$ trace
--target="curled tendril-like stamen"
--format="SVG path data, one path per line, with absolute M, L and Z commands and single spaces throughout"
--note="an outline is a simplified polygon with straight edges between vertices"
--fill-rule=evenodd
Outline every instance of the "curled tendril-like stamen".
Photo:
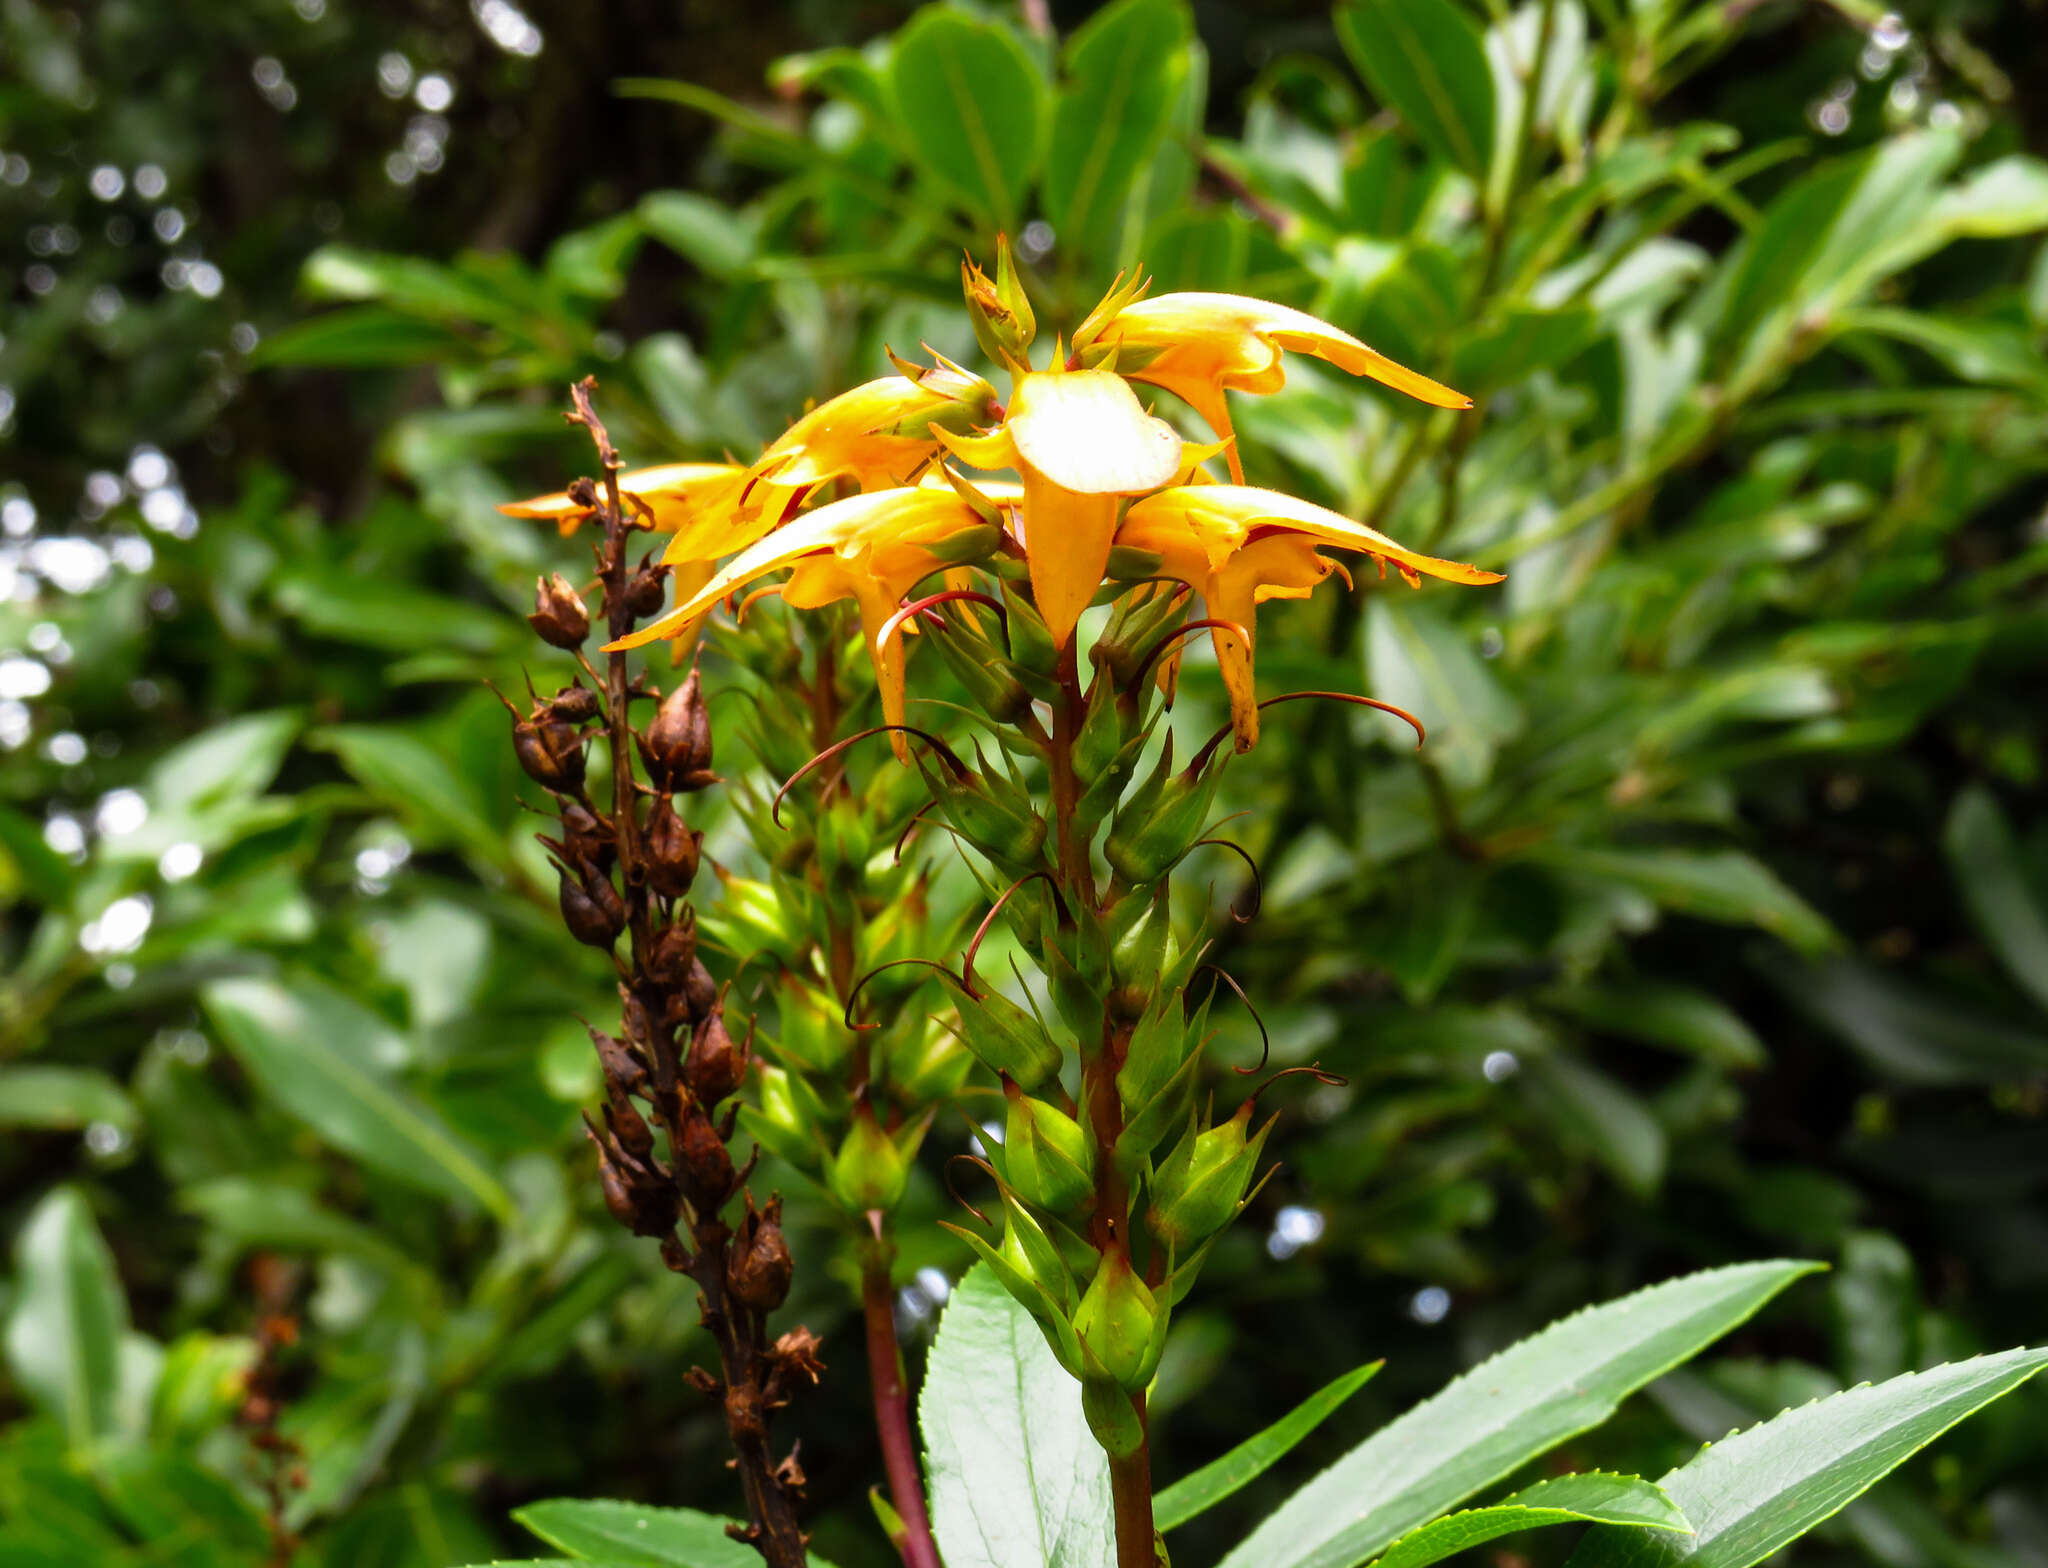
M 926 742 L 944 759 L 958 781 L 969 777 L 969 770 L 956 753 L 941 740 L 924 730 L 905 725 L 884 724 L 865 729 L 822 750 L 800 767 L 777 791 L 771 809 L 771 820 L 780 828 L 779 808 L 788 791 L 805 776 L 857 742 L 879 734 L 897 732 L 913 735 Z
M 1070 916 L 1055 881 L 1048 871 L 1042 869 L 1031 872 L 1011 884 L 998 898 L 984 917 L 971 940 L 963 960 L 962 977 L 968 995 L 979 1002 L 983 995 L 975 989 L 973 964 L 978 949 L 997 915 L 1010 898 L 1023 886 L 1034 880 L 1044 880 L 1050 888 L 1063 925 L 1069 922 Z
M 963 1197 L 953 1182 L 952 1169 L 955 1163 L 964 1161 L 982 1170 L 1000 1185 L 1001 1181 L 992 1164 L 983 1157 L 967 1152 L 953 1154 L 945 1163 L 944 1178 L 948 1193 L 957 1203 L 985 1226 L 992 1228 L 994 1223 L 987 1214 Z
M 1219 966 L 1204 962 L 1195 972 L 1209 971 L 1229 987 L 1250 1013 L 1261 1034 L 1262 1046 L 1260 1061 L 1250 1067 L 1234 1067 L 1233 1071 L 1243 1076 L 1250 1076 L 1264 1070 L 1270 1055 L 1270 1036 L 1260 1014 L 1236 979 Z
M 1248 924 L 1257 916 L 1262 906 L 1263 894 L 1262 878 L 1257 862 L 1247 849 L 1233 841 L 1218 837 L 1206 837 L 1196 841 L 1190 848 L 1210 845 L 1227 849 L 1235 853 L 1245 862 L 1253 878 L 1249 907 L 1240 913 L 1234 903 L 1231 917 L 1239 924 Z
M 1413 714 L 1393 704 L 1359 694 L 1325 690 L 1310 690 L 1288 693 L 1261 701 L 1256 705 L 1260 710 L 1296 700 L 1315 699 L 1333 700 L 1389 713 L 1409 724 L 1417 733 L 1417 750 L 1421 747 L 1426 737 L 1424 726 Z M 1210 738 L 1191 761 L 1186 776 L 1191 780 L 1196 778 L 1215 749 L 1233 730 L 1233 725 L 1225 725 Z
M 994 609 L 1002 619 L 1007 633 L 1007 610 L 1001 603 L 990 595 L 967 589 L 951 589 L 923 598 L 901 607 L 884 622 L 875 639 L 877 650 L 885 647 L 904 623 L 941 603 L 960 600 L 966 600 L 986 605 Z
M 910 838 L 919 826 L 926 812 L 932 809 L 936 802 L 928 801 L 913 813 L 895 844 L 892 863 L 900 866 L 903 852 Z
M 749 611 L 755 603 L 765 598 L 780 596 L 787 585 L 783 583 L 773 583 L 750 592 L 733 606 L 735 625 L 743 625 Z
M 907 957 L 878 965 L 864 973 L 849 990 L 843 1014 L 843 1024 L 852 1032 L 867 1032 L 884 1027 L 879 1023 L 857 1024 L 852 1015 L 854 1006 L 861 991 L 870 980 L 886 970 L 907 965 L 918 965 L 931 968 L 965 990 L 971 998 L 974 994 L 971 987 L 944 965 L 934 960 L 921 957 Z
M 1235 633 L 1249 645 L 1252 635 L 1240 624 L 1226 619 L 1214 618 L 1198 618 L 1181 623 L 1157 639 L 1138 664 L 1130 683 L 1133 688 L 1140 687 L 1155 662 L 1176 640 L 1192 632 L 1203 629 L 1221 629 Z
M 1282 1079 L 1296 1075 L 1306 1075 L 1314 1077 L 1320 1084 L 1330 1087 L 1343 1087 L 1350 1081 L 1344 1075 L 1321 1068 L 1318 1062 L 1284 1068 L 1276 1072 L 1252 1092 L 1247 1103 L 1255 1105 L 1262 1094 Z

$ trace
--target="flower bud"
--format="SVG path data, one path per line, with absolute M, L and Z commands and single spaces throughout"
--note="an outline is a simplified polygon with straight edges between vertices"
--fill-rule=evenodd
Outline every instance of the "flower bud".
M 1111 680 L 1097 677 L 1088 694 L 1088 705 L 1072 747 L 1072 763 L 1075 776 L 1084 787 L 1092 784 L 1107 771 L 1126 742 Z
M 581 648 L 591 631 L 589 613 L 576 589 L 557 572 L 536 582 L 536 609 L 528 618 L 529 623 L 543 640 L 558 648 L 573 651 Z
M 833 1162 L 831 1173 L 832 1192 L 846 1209 L 854 1214 L 893 1209 L 901 1199 L 908 1177 L 908 1163 L 901 1151 L 876 1120 L 871 1106 L 864 1101 L 855 1109 L 852 1125 Z
M 698 671 L 693 667 L 685 681 L 663 700 L 655 717 L 640 738 L 641 756 L 658 788 L 688 792 L 703 789 L 716 780 L 712 772 L 712 735 Z
M 1002 1167 L 1005 1178 L 1023 1200 L 1055 1214 L 1082 1213 L 1094 1198 L 1094 1158 L 1089 1136 L 1075 1120 L 1047 1103 L 1027 1095 L 1013 1083 L 1004 1084 L 1008 1105 L 1005 1121 Z
M 684 1061 L 683 1076 L 693 1093 L 705 1107 L 713 1107 L 736 1091 L 744 1080 L 750 1057 L 746 1047 L 732 1040 L 719 1010 L 712 1010 L 695 1029 Z
M 560 908 L 566 926 L 578 941 L 603 950 L 610 950 L 627 924 L 627 913 L 623 901 L 609 878 L 586 865 L 574 876 L 566 866 L 560 867 Z
M 971 259 L 962 261 L 963 294 L 978 343 L 992 360 L 1013 370 L 1028 367 L 1028 349 L 1035 335 L 1035 319 L 1029 300 L 1016 274 L 1005 237 L 998 236 L 997 275 L 992 281 Z
M 1073 1323 L 1092 1371 L 1097 1369 L 1128 1392 L 1144 1389 L 1157 1365 L 1159 1348 L 1163 1348 L 1165 1307 L 1132 1269 L 1121 1247 L 1106 1252 L 1074 1315 Z
M 750 1193 L 746 1201 L 746 1212 L 737 1229 L 728 1258 L 726 1282 L 730 1293 L 751 1310 L 764 1314 L 779 1308 L 787 1297 L 793 1270 L 792 1258 L 780 1224 L 782 1204 L 779 1194 L 772 1197 L 763 1210 L 755 1211 Z
M 741 1126 L 764 1149 L 808 1175 L 817 1176 L 822 1172 L 827 1154 L 818 1135 L 819 1119 L 811 1114 L 795 1080 L 783 1069 L 764 1063 L 757 1067 L 758 1105 L 742 1105 Z
M 1159 769 L 1117 812 L 1102 850 L 1112 870 L 1125 881 L 1138 887 L 1155 881 L 1183 857 L 1194 842 L 1202 836 L 1221 776 L 1221 754 L 1196 780 L 1170 770 L 1170 753 L 1163 753 Z
M 994 777 L 977 747 L 977 760 L 982 763 L 985 773 L 958 778 L 943 769 L 932 769 L 918 753 L 915 761 L 931 793 L 955 828 L 971 843 L 1001 865 L 1023 870 L 1037 867 L 1048 834 L 1045 820 L 1037 814 L 1029 790 L 1013 781 Z
M 1118 1020 L 1143 1018 L 1167 973 L 1173 948 L 1167 884 L 1163 880 L 1131 926 L 1115 938 L 1110 963 L 1112 988 L 1108 1000 L 1108 1011 Z
M 1153 1176 L 1145 1224 L 1162 1243 L 1182 1255 L 1224 1227 L 1239 1211 L 1273 1120 L 1269 1120 L 1247 1139 L 1252 1113 L 1251 1101 L 1246 1101 L 1229 1121 L 1199 1132 L 1191 1119 L 1187 1132 Z
M 920 1103 L 948 1102 L 960 1090 L 973 1066 L 976 1058 L 964 1048 L 958 1037 L 930 1019 L 915 1018 L 908 1028 L 899 1031 L 886 1063 L 888 1081 L 907 1099 Z
M 698 871 L 702 834 L 688 828 L 674 810 L 671 795 L 664 790 L 657 798 L 649 817 L 644 838 L 648 883 L 656 893 L 671 899 L 686 897 Z
M 975 1057 L 991 1070 L 1014 1081 L 1027 1093 L 1058 1073 L 1064 1056 L 1059 1046 L 1047 1037 L 1035 1016 L 1000 993 L 991 991 L 980 1000 L 961 994 L 955 1004 L 960 1038 Z

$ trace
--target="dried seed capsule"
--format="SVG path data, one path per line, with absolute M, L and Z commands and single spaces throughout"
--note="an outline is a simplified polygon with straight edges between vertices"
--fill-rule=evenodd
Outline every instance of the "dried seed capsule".
M 637 619 L 643 619 L 659 613 L 665 604 L 666 594 L 664 583 L 670 569 L 666 566 L 645 562 L 629 580 L 624 595 L 625 608 Z
M 536 610 L 528 617 L 529 623 L 543 640 L 558 648 L 572 651 L 580 648 L 589 635 L 591 618 L 578 592 L 557 572 L 544 579 L 536 579 Z
M 567 867 L 560 867 L 560 907 L 566 925 L 577 941 L 609 951 L 627 924 L 627 913 L 622 900 L 609 878 L 586 864 L 580 875 L 572 874 Z
M 743 1080 L 750 1059 L 745 1047 L 733 1041 L 719 1012 L 715 1010 L 695 1029 L 685 1060 L 683 1074 L 693 1093 L 709 1108 L 736 1092 Z
M 658 798 L 650 815 L 644 839 L 649 884 L 657 894 L 670 898 L 681 898 L 687 895 L 699 869 L 701 833 L 689 829 L 674 810 L 671 796 L 664 791 Z
M 688 792 L 705 788 L 716 779 L 712 772 L 712 736 L 698 672 L 693 668 L 685 681 L 662 702 L 655 717 L 639 740 L 642 756 L 651 776 L 659 788 Z
M 534 781 L 551 790 L 566 791 L 575 789 L 585 777 L 586 761 L 580 735 L 574 727 L 557 721 L 540 722 L 514 717 L 514 750 L 520 766 Z
M 730 1194 L 735 1176 L 730 1156 L 712 1121 L 702 1106 L 693 1102 L 684 1107 L 675 1156 L 685 1191 L 700 1211 L 716 1211 Z
M 781 1202 L 779 1195 L 772 1197 L 762 1211 L 755 1211 L 749 1195 L 746 1213 L 739 1226 L 727 1263 L 727 1285 L 733 1296 L 755 1312 L 768 1313 L 781 1306 L 788 1294 L 793 1268 L 791 1255 L 780 1224 Z
M 600 708 L 596 692 L 578 683 L 573 683 L 560 689 L 547 705 L 553 718 L 572 723 L 583 723 L 597 716 Z
M 652 945 L 648 958 L 648 973 L 657 983 L 672 990 L 687 990 L 695 970 L 700 967 L 696 961 L 697 942 L 694 912 L 685 907 L 681 919 L 661 932 Z M 688 1010 L 693 1017 L 697 1009 L 689 1006 Z

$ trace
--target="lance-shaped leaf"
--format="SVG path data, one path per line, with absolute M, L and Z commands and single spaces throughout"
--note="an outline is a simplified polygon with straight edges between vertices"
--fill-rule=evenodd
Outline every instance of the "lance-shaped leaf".
M 655 1507 L 625 1501 L 558 1499 L 535 1503 L 514 1511 L 513 1517 L 535 1535 L 579 1563 L 600 1563 L 615 1568 L 759 1568 L 761 1556 L 754 1548 L 727 1535 L 725 1519 L 690 1509 Z M 814 1568 L 830 1568 L 814 1554 L 809 1559 Z M 539 1568 L 521 1563 L 517 1568 Z
M 1430 151 L 1478 179 L 1484 179 L 1493 143 L 1495 106 L 1492 76 L 1480 31 L 1455 0 L 1351 0 L 1337 10 L 1338 35 L 1354 64 L 1383 104 L 1395 111 Z
M 1310 1396 L 1281 1419 L 1206 1466 L 1159 1493 L 1154 1500 L 1155 1526 L 1162 1531 L 1175 1528 L 1240 1489 L 1285 1455 L 1374 1376 L 1384 1363 L 1376 1361 L 1347 1372 Z
M 15 1290 L 5 1329 L 6 1356 L 18 1389 L 56 1418 L 73 1448 L 82 1448 L 116 1430 L 122 1338 L 128 1331 L 128 1309 L 114 1261 L 83 1196 L 73 1187 L 58 1187 L 32 1210 L 15 1244 Z
M 1392 1542 L 1570 1437 L 1605 1422 L 1622 1399 L 1732 1329 L 1815 1264 L 1775 1260 L 1695 1273 L 1578 1313 L 1491 1358 L 1391 1423 L 1298 1491 L 1224 1560 L 1227 1568 L 1351 1568 L 1372 1558 Z
M 1841 1509 L 1948 1428 L 2020 1385 L 2048 1364 L 2048 1349 L 2016 1349 L 1861 1386 L 1785 1413 L 1713 1445 L 1659 1482 L 1695 1527 L 1690 1538 L 1604 1528 L 1590 1533 L 1567 1568 L 1750 1568 Z
M 1613 1526 L 1691 1533 L 1685 1515 L 1658 1486 L 1634 1476 L 1592 1472 L 1566 1476 L 1534 1484 L 1493 1505 L 1446 1515 L 1402 1537 L 1375 1563 L 1374 1568 L 1425 1568 L 1457 1553 L 1520 1530 L 1552 1524 L 1594 1522 Z
M 1024 191 L 1038 163 L 1046 87 L 1036 66 L 1011 31 L 997 23 L 980 21 L 961 12 L 936 6 L 924 9 L 896 40 L 890 81 L 898 118 L 910 135 L 920 165 L 965 199 L 972 211 L 1008 230 L 1016 226 Z

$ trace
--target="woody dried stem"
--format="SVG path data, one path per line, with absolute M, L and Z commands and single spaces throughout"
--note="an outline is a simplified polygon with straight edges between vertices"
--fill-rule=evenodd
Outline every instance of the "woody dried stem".
M 580 684 L 565 689 L 514 726 L 521 763 L 558 802 L 563 836 L 547 841 L 561 875 L 563 915 L 577 938 L 610 954 L 618 974 L 624 1026 L 618 1039 L 593 1031 L 607 1083 L 602 1130 L 592 1123 L 607 1207 L 636 1234 L 659 1238 L 663 1262 L 696 1284 L 703 1323 L 719 1349 L 719 1373 L 694 1370 L 689 1381 L 721 1406 L 749 1518 L 732 1532 L 755 1546 L 772 1568 L 802 1568 L 807 1554 L 795 1510 L 804 1482 L 794 1454 L 776 1461 L 768 1441 L 771 1416 L 821 1370 L 814 1337 L 801 1327 L 771 1342 L 766 1320 L 787 1295 L 791 1265 L 776 1196 L 758 1210 L 726 1148 L 735 1122 L 718 1108 L 740 1085 L 749 1064 L 747 1044 L 734 1042 L 725 1027 L 720 993 L 696 953 L 694 919 L 685 896 L 697 865 L 697 839 L 674 810 L 674 799 L 712 784 L 708 721 L 694 671 L 644 728 L 635 726 L 631 705 L 660 695 L 629 670 L 625 653 L 611 652 L 604 665 L 602 701 Z M 603 472 L 602 488 L 580 480 L 569 493 L 603 524 L 596 560 L 606 628 L 613 643 L 632 632 L 644 606 L 659 602 L 660 568 L 630 566 L 631 537 L 640 530 L 620 491 L 618 455 L 592 405 L 593 380 L 575 385 L 568 419 L 590 431 Z M 565 585 L 543 585 L 535 629 L 556 646 L 568 646 L 582 607 Z M 585 742 L 600 728 L 609 744 L 609 790 L 602 807 L 589 793 L 581 759 Z M 723 1215 L 735 1196 L 746 1211 L 735 1227 Z M 667 1146 L 663 1154 L 636 1101 L 643 1103 Z M 647 768 L 649 783 L 634 773 L 636 751 Z

